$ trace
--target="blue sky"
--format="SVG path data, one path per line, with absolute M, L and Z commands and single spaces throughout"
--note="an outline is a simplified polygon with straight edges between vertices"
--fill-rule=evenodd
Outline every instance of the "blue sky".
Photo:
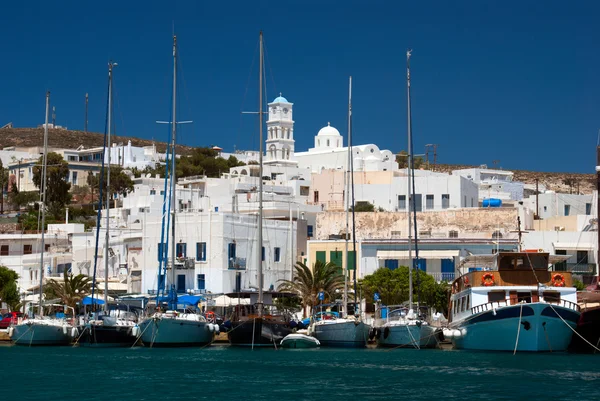
M 348 76 L 353 75 L 354 144 L 373 143 L 396 152 L 406 148 L 406 48 L 412 48 L 413 129 L 416 153 L 424 153 L 424 144 L 438 144 L 439 162 L 492 165 L 496 159 L 503 168 L 548 171 L 594 172 L 600 110 L 600 2 L 517 1 L 427 1 L 414 5 L 409 2 L 375 1 L 231 1 L 227 2 L 159 1 L 86 2 L 65 0 L 9 2 L 3 5 L 0 38 L 3 60 L 0 64 L 0 126 L 11 121 L 18 127 L 36 126 L 44 121 L 44 91 L 50 90 L 58 124 L 83 130 L 85 92 L 90 94 L 89 130 L 104 132 L 107 65 L 109 58 L 119 63 L 115 71 L 115 117 L 117 134 L 166 140 L 168 128 L 154 123 L 169 118 L 172 71 L 171 47 L 173 24 L 178 38 L 181 60 L 178 112 L 180 119 L 193 120 L 193 125 L 182 127 L 179 143 L 187 145 L 219 145 L 226 150 L 259 148 L 256 117 L 241 114 L 241 110 L 257 110 L 257 55 L 258 31 L 265 33 L 268 99 L 272 100 L 280 92 L 294 104 L 296 150 L 311 148 L 315 133 L 329 121 L 346 135 Z

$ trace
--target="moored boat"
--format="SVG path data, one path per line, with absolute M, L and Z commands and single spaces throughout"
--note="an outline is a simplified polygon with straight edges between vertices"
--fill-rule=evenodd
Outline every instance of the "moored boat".
M 281 340 L 280 346 L 283 348 L 291 348 L 295 349 L 300 348 L 316 348 L 320 346 L 320 342 L 316 338 L 303 334 L 293 333 L 288 335 Z
M 319 340 L 323 346 L 361 348 L 366 346 L 368 341 L 370 326 L 366 324 L 358 317 L 351 315 L 342 317 L 339 313 L 327 312 L 314 314 L 309 330 L 309 334 Z M 333 305 L 322 305 L 329 308 Z M 335 304 L 335 306 L 342 306 Z
M 571 272 L 553 272 L 548 270 L 551 264 L 564 260 L 567 256 L 544 253 L 514 252 L 500 252 L 493 255 L 474 255 L 466 258 L 461 264 L 462 268 L 488 266 L 489 270 L 469 272 L 460 276 L 453 282 L 449 310 L 449 328 L 444 331 L 444 336 L 452 341 L 457 349 L 505 351 L 566 351 L 580 316 L 580 309 L 577 303 L 576 290 L 572 285 Z
M 441 333 L 439 329 L 430 325 L 422 316 L 418 316 L 414 311 L 405 306 L 397 305 L 384 306 L 377 309 L 372 331 L 370 336 L 375 338 L 378 346 L 383 347 L 408 348 L 433 348 L 437 347 Z
M 36 345 L 69 345 L 78 334 L 77 328 L 65 319 L 49 318 L 36 318 L 32 319 L 25 319 L 22 323 L 9 327 L 8 333 L 14 344 L 19 345 L 31 346 Z
M 219 326 L 208 322 L 202 315 L 188 311 L 182 313 L 172 310 L 163 313 L 159 311 L 139 324 L 140 337 L 145 347 L 171 347 L 202 346 L 210 344 L 213 340 L 214 334 L 219 332 Z

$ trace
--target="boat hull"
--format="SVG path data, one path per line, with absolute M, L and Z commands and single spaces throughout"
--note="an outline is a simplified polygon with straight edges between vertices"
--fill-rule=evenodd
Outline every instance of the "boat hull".
M 80 328 L 81 335 L 78 342 L 79 346 L 90 347 L 132 347 L 136 342 L 136 337 L 132 334 L 133 326 L 113 326 L 89 325 Z
M 576 334 L 573 335 L 571 343 L 568 349 L 570 352 L 581 353 L 594 353 L 596 351 L 588 342 L 594 345 L 595 347 L 600 348 L 600 307 L 585 310 L 581 313 L 581 317 L 577 325 Z
M 30 346 L 28 345 L 43 346 L 70 345 L 72 339 L 71 332 L 73 327 L 69 326 L 51 325 L 47 324 L 31 323 L 32 324 L 23 323 L 12 327 L 12 333 L 11 340 L 17 345 L 21 345 Z
M 281 348 L 301 349 L 316 348 L 320 346 L 320 342 L 313 337 L 301 334 L 290 334 L 284 338 L 281 342 Z
M 378 346 L 383 347 L 410 348 L 436 348 L 438 345 L 439 329 L 426 324 L 388 324 L 377 329 L 376 337 Z
M 292 329 L 286 324 L 267 321 L 261 318 L 255 318 L 253 319 L 243 320 L 232 322 L 232 327 L 228 334 L 229 343 L 234 346 L 255 347 L 275 347 L 288 335 L 292 333 Z
M 311 335 L 318 339 L 321 345 L 331 347 L 361 348 L 366 347 L 368 339 L 370 327 L 363 322 L 348 321 L 342 320 L 338 321 L 334 320 L 330 321 L 324 320 L 313 324 L 310 331 Z
M 213 331 L 209 328 L 214 325 L 207 322 L 173 318 L 149 318 L 140 323 L 139 327 L 143 344 L 148 347 L 176 347 L 199 346 L 207 345 L 211 343 L 213 339 Z
M 491 310 L 474 315 L 450 327 L 454 332 L 452 340 L 454 347 L 458 349 L 504 351 L 514 351 L 517 344 L 516 351 L 542 352 L 547 351 L 566 351 L 573 334 L 572 328 L 576 326 L 580 313 L 565 307 L 543 303 L 535 304 L 522 304 L 499 308 L 495 311 Z M 557 314 L 558 312 L 565 321 L 565 323 Z

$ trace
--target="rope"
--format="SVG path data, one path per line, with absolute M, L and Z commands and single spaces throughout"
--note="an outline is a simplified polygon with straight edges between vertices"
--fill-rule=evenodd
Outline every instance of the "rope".
M 519 320 L 516 341 L 514 350 L 513 355 L 515 355 L 517 350 L 519 340 L 521 323 L 522 317 L 523 303 L 521 303 Z
M 150 326 L 150 323 L 140 334 L 140 335 L 136 337 L 136 341 L 134 343 L 131 348 L 135 347 L 135 346 L 137 343 L 141 338 L 144 333 Z
M 550 352 L 553 352 L 552 349 L 549 339 L 548 334 L 546 328 L 546 323 L 545 321 L 542 325 L 544 330 L 545 336 Z
M 14 340 L 15 344 L 17 342 L 26 334 L 31 330 L 32 330 L 33 326 L 29 326 L 29 328 L 18 338 L 16 339 L 18 340 Z
M 81 333 L 76 340 L 73 345 L 73 347 L 77 346 L 81 337 L 82 337 L 86 330 L 88 330 L 89 327 L 87 326 L 85 326 Z
M 411 345 L 414 343 L 412 342 L 409 343 L 401 344 L 392 348 L 390 348 L 386 351 L 391 351 L 400 348 L 408 346 L 406 345 Z M 435 335 L 438 333 L 435 331 L 433 333 L 425 337 L 422 338 L 424 339 L 428 339 L 432 337 L 434 337 L 435 339 Z M 436 342 L 437 342 L 437 338 L 436 337 Z
M 253 323 L 252 340 L 252 351 L 254 348 L 254 342 L 255 328 L 255 324 L 256 318 L 253 318 Z
M 31 347 L 35 331 L 33 328 L 33 326 L 31 326 L 32 332 L 32 334 L 30 340 L 29 347 Z
M 586 339 L 574 329 L 571 326 L 571 325 L 566 322 L 560 314 L 558 314 L 552 305 L 553 304 L 549 304 L 549 305 L 559 318 L 576 334 L 583 340 L 588 344 L 596 351 L 600 351 L 600 348 L 599 348 L 595 346 Z M 600 343 L 600 338 L 599 341 Z
M 410 337 L 411 337 L 413 344 L 414 347 L 418 349 L 420 349 L 420 346 L 416 341 L 410 330 L 410 325 L 406 325 L 405 327 L 406 327 Z

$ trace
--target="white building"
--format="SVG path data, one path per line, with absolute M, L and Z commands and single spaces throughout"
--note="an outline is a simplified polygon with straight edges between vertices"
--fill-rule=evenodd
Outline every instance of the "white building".
M 539 205 L 536 204 L 536 195 L 532 195 L 523 200 L 523 206 L 528 208 L 534 212 L 539 212 L 539 219 L 545 219 L 562 216 L 589 215 L 595 214 L 595 210 L 592 209 L 594 194 L 583 195 L 556 193 L 552 191 L 546 191 L 546 193 L 538 194 Z
M 464 177 L 476 183 L 479 187 L 479 199 L 499 199 L 505 201 L 519 201 L 523 198 L 524 188 L 524 183 L 513 181 L 514 173 L 510 171 L 491 169 L 487 169 L 484 164 L 482 167 L 476 168 L 453 170 L 452 174 Z

